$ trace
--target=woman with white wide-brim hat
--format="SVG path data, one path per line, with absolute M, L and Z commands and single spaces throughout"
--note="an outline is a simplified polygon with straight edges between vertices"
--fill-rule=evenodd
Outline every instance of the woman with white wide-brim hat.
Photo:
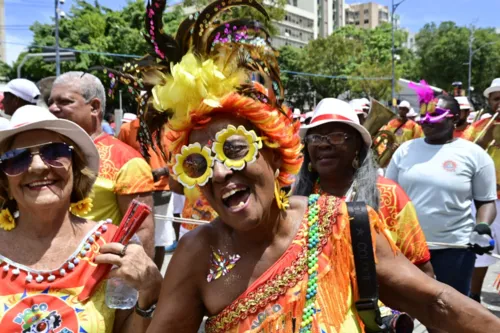
M 98 223 L 77 217 L 92 206 L 87 196 L 91 190 L 99 169 L 99 156 L 93 141 L 82 128 L 70 121 L 58 119 L 46 109 L 35 106 L 23 106 L 15 112 L 7 129 L 0 130 L 0 194 L 4 200 L 0 214 L 0 266 L 3 272 L 0 278 L 0 296 L 3 300 L 4 310 L 0 315 L 0 332 L 58 331 L 62 328 L 74 332 L 141 332 L 147 319 L 139 315 L 140 310 L 154 308 L 161 282 L 161 274 L 140 245 L 134 244 L 127 246 L 110 242 L 117 228 L 103 221 Z M 129 310 L 112 310 L 105 305 L 106 281 L 99 281 L 96 290 L 87 297 L 82 297 L 82 291 L 87 282 L 93 279 L 97 268 L 103 264 L 110 264 L 116 267 L 108 276 L 119 278 L 139 291 L 136 314 Z

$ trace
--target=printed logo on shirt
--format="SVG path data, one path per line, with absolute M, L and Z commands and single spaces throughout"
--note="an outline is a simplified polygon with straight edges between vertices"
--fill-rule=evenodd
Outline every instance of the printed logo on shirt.
M 444 171 L 445 170 L 449 172 L 455 172 L 457 167 L 457 166 L 456 162 L 449 160 L 445 161 L 443 164 Z
M 69 306 L 62 300 L 57 297 L 50 295 L 37 295 L 35 296 L 28 296 L 10 308 L 5 303 L 4 306 L 7 310 L 0 323 L 0 327 L 2 327 L 2 332 L 42 333 L 75 333 L 82 332 L 79 328 L 79 323 L 78 316 L 74 309 Z

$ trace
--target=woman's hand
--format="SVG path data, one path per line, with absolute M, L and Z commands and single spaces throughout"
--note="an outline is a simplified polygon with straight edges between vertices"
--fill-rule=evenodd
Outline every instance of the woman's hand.
M 109 278 L 119 278 L 140 292 L 138 294 L 154 292 L 159 295 L 159 291 L 161 286 L 162 276 L 155 264 L 148 256 L 141 245 L 129 243 L 126 247 L 119 243 L 110 243 L 102 246 L 100 250 L 100 254 L 95 259 L 95 263 L 100 264 L 110 264 L 118 267 L 110 271 Z

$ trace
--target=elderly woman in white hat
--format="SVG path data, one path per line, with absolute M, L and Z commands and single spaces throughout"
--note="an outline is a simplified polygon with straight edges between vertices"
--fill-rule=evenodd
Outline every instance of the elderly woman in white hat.
M 307 196 L 313 193 L 326 193 L 341 198 L 347 201 L 364 201 L 370 206 L 377 210 L 392 234 L 394 240 L 405 256 L 430 276 L 435 276 L 429 262 L 430 256 L 424 235 L 419 225 L 415 211 L 405 192 L 396 183 L 377 175 L 377 167 L 371 150 L 372 140 L 370 134 L 359 122 L 357 113 L 348 103 L 332 98 L 328 98 L 321 101 L 315 109 L 310 125 L 301 128 L 301 135 L 305 142 L 304 157 L 304 162 L 295 188 L 296 194 Z
M 76 216 L 89 208 L 88 195 L 96 178 L 99 166 L 99 155 L 90 137 L 77 125 L 69 121 L 58 119 L 47 110 L 36 106 L 24 106 L 16 111 L 8 128 L 0 131 L 0 181 L 3 203 L 0 219 L 0 299 L 3 305 L 0 314 L 0 332 L 141 332 L 150 319 L 146 318 L 154 308 L 161 282 L 161 274 L 140 245 L 134 244 L 125 247 L 121 244 L 110 242 L 116 229 L 112 224 L 89 221 Z M 92 280 L 99 264 L 112 264 L 117 268 L 111 271 L 110 276 L 119 278 L 139 291 L 135 314 L 130 310 L 112 310 L 105 305 L 105 281 L 100 281 L 95 291 L 86 300 L 79 297 L 86 283 Z

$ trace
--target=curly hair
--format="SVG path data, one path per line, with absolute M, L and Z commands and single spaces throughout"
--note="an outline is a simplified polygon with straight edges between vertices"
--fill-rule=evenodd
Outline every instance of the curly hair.
M 180 153 L 182 146 L 187 145 L 189 141 L 189 136 L 192 130 L 205 125 L 211 121 L 211 117 L 217 114 L 229 114 L 241 117 L 249 121 L 260 131 L 261 135 L 265 137 L 264 141 L 267 147 L 278 150 L 283 162 L 280 171 L 278 179 L 282 186 L 288 186 L 294 182 L 293 176 L 299 172 L 303 160 L 301 140 L 299 134 L 300 122 L 293 120 L 291 110 L 284 107 L 285 114 L 273 108 L 269 105 L 255 100 L 249 97 L 243 96 L 235 92 L 229 94 L 220 100 L 220 107 L 213 108 L 203 103 L 200 108 L 190 112 L 190 122 L 180 124 L 175 127 L 170 123 L 168 123 L 170 131 L 167 132 L 167 138 L 173 143 L 169 146 L 169 150 L 172 155 Z M 170 162 L 170 168 L 173 168 L 173 161 Z

